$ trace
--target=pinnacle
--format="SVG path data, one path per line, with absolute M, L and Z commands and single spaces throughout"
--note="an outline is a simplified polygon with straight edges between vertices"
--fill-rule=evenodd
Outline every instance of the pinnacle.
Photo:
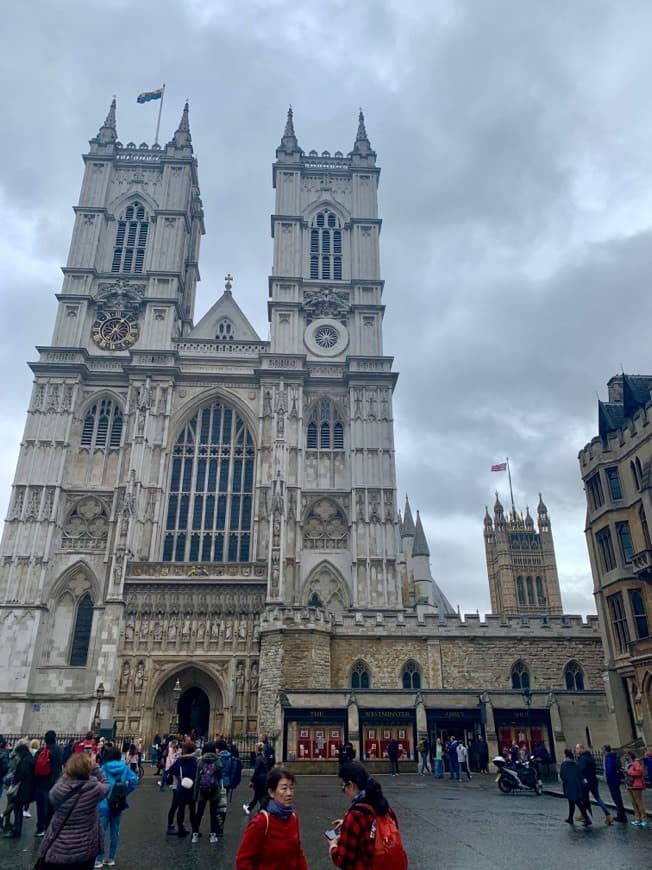
M 405 504 L 403 520 L 403 536 L 413 536 L 416 534 L 415 526 L 407 494 Z
M 364 141 L 368 142 L 367 132 L 366 131 L 364 115 L 362 109 L 360 109 L 359 114 L 358 125 L 358 129 L 356 138 L 356 142 Z
M 291 105 L 290 105 L 288 110 L 286 123 L 283 138 L 292 138 L 296 139 L 293 121 L 293 111 Z
M 430 554 L 427 542 L 421 521 L 419 512 L 417 509 L 417 515 L 415 537 L 412 549 L 412 557 L 419 556 L 429 556 Z

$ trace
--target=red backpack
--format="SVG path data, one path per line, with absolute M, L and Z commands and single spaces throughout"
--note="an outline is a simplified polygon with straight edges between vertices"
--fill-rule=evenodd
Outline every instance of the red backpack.
M 363 804 L 357 805 L 369 810 L 375 815 L 372 823 L 370 836 L 374 843 L 374 853 L 373 868 L 381 870 L 407 870 L 408 866 L 407 855 L 403 846 L 398 826 L 392 814 L 377 815 L 369 805 Z
M 50 751 L 46 746 L 41 749 L 36 758 L 34 770 L 34 775 L 37 776 L 48 777 L 52 772 L 52 756 Z

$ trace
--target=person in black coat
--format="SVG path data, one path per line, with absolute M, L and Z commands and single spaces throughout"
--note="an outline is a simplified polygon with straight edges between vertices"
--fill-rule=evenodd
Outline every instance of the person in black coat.
M 49 792 L 62 774 L 62 753 L 56 742 L 56 732 L 49 729 L 44 736 L 44 745 L 35 756 L 34 791 L 34 797 L 36 801 L 37 815 L 37 828 L 36 835 L 39 836 L 44 834 L 49 824 L 53 810 L 48 798 Z M 37 775 L 39 757 L 46 754 L 49 759 L 50 772 L 46 775 Z
M 590 751 L 586 749 L 583 744 L 576 744 L 576 750 L 577 764 L 579 769 L 584 791 L 584 801 L 588 811 L 591 812 L 590 795 L 592 795 L 605 814 L 605 824 L 610 825 L 613 820 L 608 808 L 600 796 L 597 775 L 596 763 Z
M 12 802 L 11 807 L 13 814 L 13 824 L 5 837 L 19 838 L 22 834 L 23 816 L 23 807 L 34 800 L 34 759 L 27 745 L 22 743 L 16 747 L 15 751 L 18 761 L 15 769 L 11 788 L 13 793 L 10 797 Z
M 267 796 L 266 782 L 268 771 L 267 761 L 264 754 L 264 744 L 260 742 L 256 744 L 256 753 L 254 767 L 250 783 L 251 788 L 255 791 L 253 797 L 249 804 L 245 803 L 241 806 L 246 815 L 250 815 L 256 804 L 259 803 L 261 808 Z
M 624 779 L 624 774 L 620 760 L 617 754 L 608 743 L 603 746 L 604 754 L 604 764 L 605 778 L 617 810 L 616 821 L 622 823 L 627 823 L 627 817 L 625 812 L 621 790 L 621 785 Z
M 390 772 L 392 776 L 399 775 L 400 772 L 398 763 L 399 759 L 399 746 L 398 742 L 395 738 L 391 738 L 387 746 L 387 753 L 390 764 Z
M 582 816 L 584 826 L 588 828 L 592 823 L 587 813 L 583 798 L 583 787 L 582 778 L 578 766 L 573 757 L 572 749 L 566 748 L 564 752 L 565 759 L 560 766 L 559 776 L 563 786 L 564 793 L 568 802 L 568 816 L 565 821 L 570 825 L 574 825 L 574 812 L 576 805 Z

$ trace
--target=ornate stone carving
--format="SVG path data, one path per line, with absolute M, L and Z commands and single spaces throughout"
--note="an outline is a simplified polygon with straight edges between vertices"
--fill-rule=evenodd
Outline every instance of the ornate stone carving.
M 317 319 L 326 318 L 337 320 L 343 324 L 347 325 L 350 307 L 348 293 L 330 288 L 321 288 L 314 290 L 305 290 L 303 308 L 307 325 Z
M 145 669 L 143 661 L 139 661 L 136 666 L 134 677 L 134 692 L 141 692 L 143 687 Z
M 345 548 L 347 538 L 347 520 L 341 508 L 332 499 L 322 498 L 314 503 L 307 514 L 304 524 L 304 547 L 311 549 L 322 549 Z
M 146 286 L 144 283 L 134 283 L 124 279 L 119 279 L 109 283 L 100 283 L 97 291 L 96 298 L 97 304 L 107 308 L 113 308 L 125 310 L 137 311 L 144 297 Z
M 109 530 L 109 513 L 107 507 L 103 501 L 95 496 L 86 496 L 75 503 L 64 524 L 62 538 L 62 548 L 67 549 L 79 549 L 102 550 L 106 546 Z
M 128 690 L 130 679 L 130 664 L 126 660 L 123 664 L 121 674 L 119 688 L 120 692 L 125 692 Z

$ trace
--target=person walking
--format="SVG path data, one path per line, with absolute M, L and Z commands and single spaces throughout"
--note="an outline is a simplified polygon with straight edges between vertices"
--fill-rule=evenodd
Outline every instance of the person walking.
M 352 742 L 348 741 L 340 745 L 338 756 L 338 772 L 344 764 L 355 759 L 356 752 Z
M 194 788 L 195 812 L 191 814 L 192 826 L 192 844 L 198 843 L 200 836 L 199 829 L 207 803 L 209 807 L 210 829 L 210 843 L 215 845 L 223 835 L 223 828 L 226 815 L 227 804 L 226 787 L 223 777 L 225 769 L 222 759 L 222 751 L 226 750 L 229 758 L 224 760 L 229 764 L 231 756 L 227 749 L 225 741 L 221 740 L 215 742 L 209 742 L 204 746 L 202 754 L 198 762 Z
M 481 774 L 488 774 L 489 754 L 489 749 L 486 741 L 483 736 L 478 735 L 476 740 L 477 750 L 477 756 L 478 768 Z
M 443 747 L 441 738 L 437 737 L 435 745 L 434 768 L 434 777 L 442 779 L 443 777 L 444 766 L 443 759 Z
M 420 742 L 418 747 L 421 761 L 419 772 L 420 775 L 429 775 L 431 772 L 428 762 L 428 758 L 430 751 L 430 744 L 428 738 L 424 737 Z
M 253 772 L 250 782 L 250 786 L 254 791 L 253 799 L 248 803 L 243 803 L 242 808 L 246 815 L 250 815 L 257 802 L 262 808 L 262 803 L 267 793 L 266 779 L 268 771 L 267 764 L 264 753 L 264 744 L 260 742 L 255 747 L 256 753 Z
M 588 812 L 590 812 L 590 795 L 593 795 L 596 802 L 604 812 L 605 816 L 605 823 L 610 826 L 614 820 L 608 808 L 600 796 L 597 775 L 596 763 L 591 752 L 585 748 L 583 744 L 576 744 L 576 757 L 580 775 L 583 780 L 584 792 L 584 801 Z
M 113 746 L 105 751 L 105 759 L 100 768 L 110 786 L 108 794 L 99 802 L 98 811 L 105 841 L 110 834 L 110 843 L 108 860 L 104 862 L 104 850 L 96 856 L 95 868 L 100 868 L 104 865 L 109 866 L 115 866 L 115 858 L 118 846 L 122 813 L 130 807 L 126 799 L 128 793 L 132 792 L 137 786 L 139 781 L 138 776 L 122 759 L 122 754 L 119 748 Z
M 621 789 L 621 785 L 624 779 L 624 773 L 620 761 L 617 754 L 608 743 L 603 746 L 604 756 L 604 764 L 605 778 L 613 801 L 616 807 L 616 812 L 615 821 L 622 823 L 627 823 L 627 819 L 623 802 Z
M 164 791 L 166 784 L 171 784 L 173 780 L 169 773 L 170 769 L 180 754 L 180 750 L 178 740 L 174 739 L 170 739 L 164 757 L 164 761 L 161 774 L 160 787 L 161 791 Z
M 565 748 L 564 753 L 565 758 L 560 767 L 559 776 L 563 786 L 563 790 L 568 802 L 568 815 L 565 821 L 570 825 L 574 825 L 574 813 L 576 805 L 579 810 L 585 827 L 589 827 L 592 823 L 588 815 L 584 802 L 584 796 L 582 778 L 580 774 L 578 766 L 573 756 L 573 751 L 569 748 Z
M 468 752 L 466 746 L 461 739 L 457 744 L 458 777 L 458 781 L 461 781 L 462 776 L 466 775 L 467 781 L 471 780 L 471 776 L 468 765 Z
M 351 802 L 345 817 L 332 821 L 332 827 L 336 834 L 335 838 L 329 842 L 329 855 L 334 865 L 345 870 L 365 870 L 374 866 L 376 837 L 380 835 L 380 827 L 390 826 L 393 834 L 392 838 L 396 845 L 393 851 L 391 867 L 407 868 L 407 859 L 400 840 L 397 818 L 384 796 L 380 785 L 375 779 L 371 778 L 363 765 L 354 761 L 344 765 L 339 775 L 342 781 L 341 789 L 346 798 Z
M 647 815 L 644 803 L 644 793 L 645 787 L 643 763 L 638 759 L 633 751 L 626 752 L 626 768 L 625 772 L 627 789 L 630 795 L 633 807 L 635 819 L 631 821 L 632 826 L 648 827 Z
M 190 832 L 184 827 L 186 807 L 189 809 L 191 827 L 194 831 L 194 817 L 195 813 L 194 796 L 194 791 L 197 769 L 196 744 L 190 740 L 186 740 L 181 753 L 168 770 L 168 776 L 177 777 L 177 782 L 173 794 L 173 799 L 168 815 L 168 823 L 167 834 L 175 833 L 180 837 L 185 837 Z M 175 831 L 174 824 L 174 815 L 176 811 L 177 817 L 177 826 Z
M 13 778 L 8 790 L 8 805 L 5 814 L 5 826 L 7 830 L 6 837 L 13 838 L 20 838 L 22 832 L 24 809 L 34 798 L 34 759 L 27 744 L 21 741 L 15 748 L 16 763 L 13 774 Z M 9 822 L 13 812 L 13 825 Z
M 0 800 L 2 796 L 4 785 L 4 778 L 9 771 L 10 763 L 9 759 L 10 755 L 9 749 L 7 747 L 7 742 L 3 735 L 0 735 Z
M 34 772 L 34 797 L 36 802 L 37 818 L 36 837 L 43 837 L 52 816 L 52 807 L 48 797 L 49 792 L 61 775 L 62 769 L 62 755 L 56 741 L 56 734 L 54 730 L 48 730 L 44 736 L 44 744 L 35 757 Z
M 397 776 L 400 774 L 399 767 L 399 748 L 398 741 L 392 737 L 387 746 L 387 753 L 390 765 L 390 772 L 392 776 Z
M 49 796 L 54 812 L 39 851 L 38 859 L 43 870 L 61 870 L 73 867 L 77 870 L 90 870 L 95 866 L 95 857 L 103 852 L 103 836 L 98 813 L 98 804 L 109 792 L 110 786 L 97 764 L 93 753 L 82 752 L 73 754 L 66 764 L 63 774 L 53 787 Z
M 281 767 L 274 767 L 267 775 L 266 786 L 267 800 L 264 807 L 252 820 L 245 830 L 235 860 L 235 870 L 274 870 L 279 867 L 285 870 L 308 870 L 308 865 L 301 841 L 298 818 L 294 810 L 293 805 L 296 781 L 293 772 Z
M 455 779 L 459 780 L 460 776 L 457 751 L 457 741 L 454 736 L 451 735 L 446 745 L 446 749 L 449 766 L 449 779 L 451 780 Z

